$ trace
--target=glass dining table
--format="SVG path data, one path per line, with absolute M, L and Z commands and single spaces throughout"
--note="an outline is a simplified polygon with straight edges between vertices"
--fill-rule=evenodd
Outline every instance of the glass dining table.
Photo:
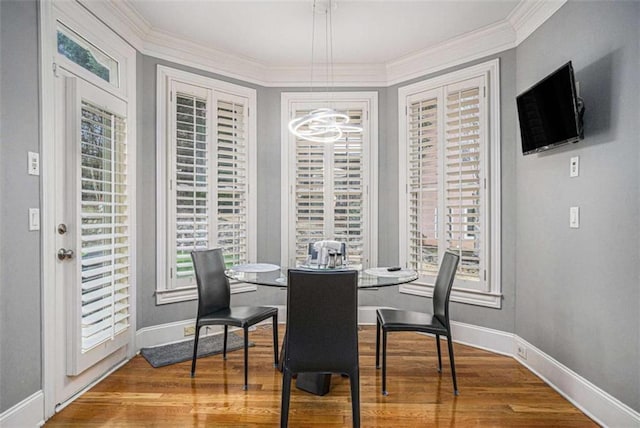
M 225 271 L 225 275 L 231 280 L 264 286 L 286 288 L 288 268 L 266 263 L 236 265 Z M 418 274 L 413 270 L 395 267 L 375 267 L 358 271 L 358 288 L 363 290 L 398 285 L 418 280 Z M 325 395 L 330 388 L 331 375 L 324 373 L 299 373 L 295 382 L 298 388 L 316 395 Z M 338 268 L 322 268 L 315 266 L 298 266 L 294 269 L 317 271 L 328 271 L 353 270 L 353 267 L 345 266 Z M 282 350 L 280 356 L 281 361 L 280 368 L 282 368 Z
M 248 264 L 236 265 L 225 271 L 225 275 L 231 280 L 264 286 L 281 287 L 287 287 L 287 274 L 288 268 L 279 266 L 274 264 L 260 263 Z M 358 288 L 363 289 L 370 289 L 398 285 L 414 281 L 418 278 L 418 274 L 414 271 L 409 269 L 394 267 L 375 267 L 363 270 L 359 270 L 358 281 Z M 351 270 L 356 268 L 345 266 L 338 268 L 322 268 L 315 266 L 303 266 L 294 267 L 297 269 L 315 271 L 328 271 Z

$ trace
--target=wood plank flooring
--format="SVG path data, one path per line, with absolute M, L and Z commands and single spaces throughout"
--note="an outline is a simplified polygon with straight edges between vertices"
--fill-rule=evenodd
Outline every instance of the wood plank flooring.
M 361 419 L 363 427 L 589 427 L 597 425 L 551 388 L 513 359 L 459 344 L 454 345 L 460 395 L 454 397 L 448 361 L 447 346 L 443 343 L 443 373 L 438 374 L 435 342 L 433 338 L 413 333 L 393 333 L 389 334 L 387 382 L 389 396 L 381 396 L 381 372 L 375 369 L 375 326 L 364 326 L 360 332 L 360 351 Z M 249 390 L 243 391 L 243 352 L 230 352 L 225 362 L 220 355 L 199 359 L 195 379 L 190 377 L 190 361 L 161 368 L 154 369 L 139 355 L 87 392 L 49 420 L 45 427 L 273 427 L 279 425 L 281 374 L 273 367 L 272 336 L 270 326 L 260 326 L 250 333 L 250 339 L 257 344 L 249 350 Z M 323 397 L 314 396 L 292 387 L 289 427 L 339 427 L 352 425 L 349 379 L 334 374 L 330 393 Z M 284 329 L 281 325 L 280 338 L 284 337 Z

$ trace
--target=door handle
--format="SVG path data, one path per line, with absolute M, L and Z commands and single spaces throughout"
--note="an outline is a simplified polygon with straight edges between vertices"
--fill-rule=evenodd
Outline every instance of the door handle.
M 61 247 L 58 251 L 57 255 L 58 259 L 62 261 L 66 259 L 72 259 L 74 255 L 74 251 L 69 249 L 69 250 L 62 248 Z

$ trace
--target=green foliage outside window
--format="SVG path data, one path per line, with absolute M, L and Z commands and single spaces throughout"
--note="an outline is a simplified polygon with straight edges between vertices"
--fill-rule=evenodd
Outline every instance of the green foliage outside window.
M 106 67 L 98 62 L 93 55 L 90 50 L 86 49 L 58 30 L 57 35 L 57 48 L 58 52 L 77 64 L 86 69 L 92 73 L 110 83 L 110 70 Z

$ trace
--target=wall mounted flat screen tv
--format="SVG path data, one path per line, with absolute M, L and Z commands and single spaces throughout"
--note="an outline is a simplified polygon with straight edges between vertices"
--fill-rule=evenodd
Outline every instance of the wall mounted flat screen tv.
M 583 138 L 582 118 L 584 110 L 582 100 L 578 98 L 572 64 L 570 61 L 517 97 L 517 107 L 520 127 L 523 155 L 539 152 L 568 143 L 574 143 Z

